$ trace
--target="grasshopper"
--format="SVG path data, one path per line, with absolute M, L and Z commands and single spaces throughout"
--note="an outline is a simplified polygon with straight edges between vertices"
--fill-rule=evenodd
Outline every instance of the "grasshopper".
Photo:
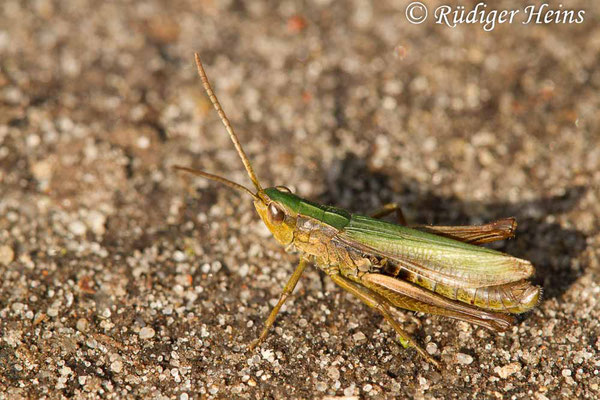
M 287 250 L 301 254 L 299 262 L 267 319 L 260 335 L 248 348 L 253 349 L 264 341 L 282 306 L 292 292 L 308 264 L 314 264 L 344 290 L 352 294 L 368 306 L 378 311 L 393 328 L 405 348 L 412 347 L 426 360 L 439 368 L 441 364 L 428 354 L 400 325 L 393 316 L 392 309 L 397 308 L 443 316 L 472 323 L 499 332 L 506 331 L 515 321 L 511 315 L 526 312 L 537 305 L 541 297 L 542 289 L 526 280 L 536 271 L 530 262 L 478 245 L 513 237 L 516 227 L 516 219 L 508 218 L 478 226 L 407 226 L 400 207 L 396 204 L 388 204 L 368 217 L 351 213 L 343 209 L 315 203 L 297 196 L 283 185 L 263 189 L 232 127 L 210 85 L 199 56 L 195 54 L 196 65 L 205 90 L 225 127 L 257 192 L 220 176 L 181 166 L 175 168 L 221 183 L 238 191 L 249 194 L 260 217 L 277 241 Z M 379 218 L 395 212 L 397 216 L 398 224 L 383 221 Z

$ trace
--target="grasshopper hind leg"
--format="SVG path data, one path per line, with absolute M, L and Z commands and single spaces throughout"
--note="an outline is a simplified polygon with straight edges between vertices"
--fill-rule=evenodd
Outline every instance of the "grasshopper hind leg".
M 411 228 L 443 236 L 463 242 L 478 245 L 511 238 L 514 237 L 517 225 L 516 219 L 512 217 L 504 218 L 481 225 L 449 226 L 417 225 L 410 225 Z M 396 223 L 403 226 L 408 226 L 400 205 L 397 203 L 387 203 L 369 215 L 371 218 L 380 219 L 392 213 L 396 212 Z
M 399 225 L 407 226 L 406 220 L 402 211 L 401 206 L 397 203 L 387 203 L 369 215 L 371 218 L 380 219 L 394 212 L 396 213 L 396 220 Z
M 391 325 L 400 338 L 400 342 L 404 348 L 413 347 L 425 360 L 441 369 L 440 363 L 429 355 L 400 325 L 393 317 L 391 312 L 392 304 L 382 296 L 369 289 L 354 282 L 336 273 L 331 273 L 330 276 L 333 281 L 343 289 L 359 299 L 368 306 L 375 309 L 381 313 L 386 321 Z
M 516 219 L 512 217 L 508 217 L 481 225 L 449 226 L 437 226 L 421 225 L 411 226 L 411 228 L 443 236 L 463 242 L 478 245 L 511 238 L 514 237 L 517 225 Z
M 299 263 L 294 272 L 284 287 L 277 303 L 270 313 L 265 323 L 265 325 L 259 337 L 254 342 L 249 345 L 249 350 L 252 350 L 262 343 L 266 338 L 271 327 L 274 323 L 277 315 L 283 305 L 289 296 L 293 291 L 297 283 L 302 275 L 307 264 L 307 261 L 301 257 Z

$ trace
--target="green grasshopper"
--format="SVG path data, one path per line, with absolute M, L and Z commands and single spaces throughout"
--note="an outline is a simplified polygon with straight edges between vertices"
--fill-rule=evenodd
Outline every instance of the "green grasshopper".
M 369 217 L 350 213 L 344 209 L 318 204 L 299 197 L 282 185 L 263 189 L 232 127 L 211 87 L 198 54 L 194 54 L 197 68 L 205 90 L 224 125 L 257 192 L 220 176 L 180 166 L 174 167 L 220 183 L 252 196 L 257 213 L 278 242 L 287 250 L 300 253 L 299 264 L 285 285 L 278 301 L 268 317 L 259 338 L 250 345 L 251 350 L 264 341 L 281 307 L 293 291 L 307 264 L 314 264 L 343 289 L 378 311 L 397 333 L 404 348 L 412 347 L 431 364 L 441 367 L 400 325 L 392 315 L 392 308 L 398 308 L 454 318 L 501 332 L 507 330 L 514 322 L 514 318 L 508 315 L 526 312 L 537 305 L 541 296 L 541 288 L 526 280 L 535 272 L 531 262 L 478 245 L 515 236 L 516 222 L 514 218 L 507 218 L 479 226 L 406 226 L 401 210 L 396 204 L 389 204 Z M 396 211 L 398 225 L 378 219 Z

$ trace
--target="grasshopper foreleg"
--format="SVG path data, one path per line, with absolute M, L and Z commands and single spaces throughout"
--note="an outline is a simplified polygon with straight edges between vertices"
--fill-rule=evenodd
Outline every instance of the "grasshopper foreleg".
M 354 282 L 336 273 L 331 273 L 330 276 L 333 281 L 343 289 L 359 299 L 368 306 L 375 309 L 381 313 L 385 319 L 393 328 L 400 338 L 400 341 L 403 347 L 414 347 L 417 352 L 430 363 L 440 368 L 440 363 L 429 355 L 407 332 L 403 330 L 399 323 L 393 317 L 391 311 L 392 305 L 383 297 L 369 289 Z
M 396 217 L 398 225 L 407 225 L 407 223 L 403 213 L 401 207 L 398 203 L 387 203 L 369 215 L 373 218 L 379 219 L 384 217 L 396 211 Z
M 265 322 L 265 325 L 258 339 L 255 340 L 248 348 L 252 350 L 263 342 L 267 336 L 270 328 L 273 324 L 279 311 L 289 296 L 293 291 L 296 285 L 303 273 L 307 263 L 305 259 L 301 257 L 299 263 L 294 272 L 284 287 L 277 304 L 273 308 Z

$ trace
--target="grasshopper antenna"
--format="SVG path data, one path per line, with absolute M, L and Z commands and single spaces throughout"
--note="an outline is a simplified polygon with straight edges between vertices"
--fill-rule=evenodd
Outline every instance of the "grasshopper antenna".
M 244 186 L 217 175 L 211 174 L 206 172 L 185 167 L 176 165 L 172 167 L 178 170 L 187 172 L 197 176 L 200 176 L 223 184 L 229 187 L 239 191 L 244 191 L 250 194 L 255 200 L 257 197 L 252 191 Z
M 250 178 L 258 192 L 262 192 L 262 188 L 248 158 L 245 153 L 228 119 L 211 87 L 201 61 L 198 53 L 195 53 L 195 58 L 197 69 L 203 84 L 204 88 L 219 116 L 226 129 L 229 134 Z

